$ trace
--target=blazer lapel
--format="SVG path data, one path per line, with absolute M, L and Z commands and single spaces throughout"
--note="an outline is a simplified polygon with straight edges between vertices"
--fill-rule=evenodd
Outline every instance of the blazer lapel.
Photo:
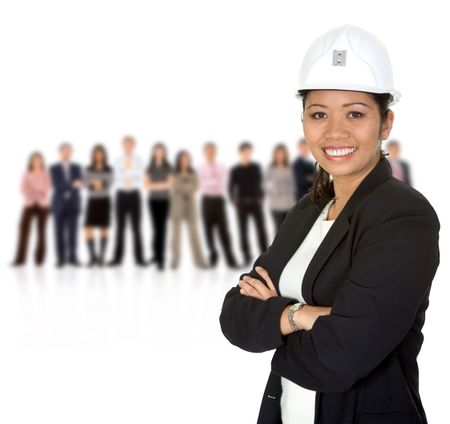
M 390 165 L 384 156 L 359 185 L 353 193 L 342 210 L 339 214 L 313 256 L 303 276 L 302 285 L 302 296 L 308 304 L 314 305 L 315 301 L 312 294 L 315 281 L 317 276 L 335 249 L 348 232 L 354 210 L 360 204 L 362 199 L 370 193 L 373 189 L 392 175 Z M 304 239 L 329 199 L 323 199 L 318 205 L 311 204 L 303 226 L 296 236 L 293 245 L 289 248 L 290 258 Z

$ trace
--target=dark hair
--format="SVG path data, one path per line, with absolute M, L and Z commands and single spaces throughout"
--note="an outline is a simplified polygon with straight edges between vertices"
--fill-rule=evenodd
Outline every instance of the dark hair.
M 44 170 L 45 168 L 45 163 L 44 158 L 42 153 L 38 151 L 35 151 L 31 153 L 28 159 L 28 162 L 27 167 L 28 171 L 32 171 L 32 162 L 35 157 L 39 157 L 41 159 L 42 165 L 41 169 Z
M 252 149 L 252 144 L 250 142 L 246 141 L 242 142 L 239 146 L 239 152 L 241 152 L 245 149 Z
M 163 149 L 164 154 L 163 157 L 162 167 L 166 169 L 171 169 L 171 167 L 167 159 L 167 149 L 163 142 L 158 142 L 153 145 L 152 152 L 150 162 L 147 168 L 147 171 L 150 172 L 157 168 L 155 154 L 156 149 L 160 148 Z
M 175 168 L 177 173 L 180 173 L 181 171 L 181 159 L 183 155 L 187 155 L 190 161 L 191 159 L 189 152 L 186 150 L 180 150 L 177 155 L 176 158 L 176 163 Z M 188 167 L 188 172 L 193 174 L 194 170 L 190 164 Z
M 321 198 L 332 199 L 335 195 L 333 182 L 330 178 L 330 174 L 321 167 L 316 160 L 312 186 L 309 193 L 312 202 L 317 204 Z M 390 93 L 366 93 L 371 95 L 378 106 L 382 123 L 387 118 L 391 99 Z M 297 97 L 301 98 L 303 110 L 305 109 L 306 97 L 310 90 L 299 90 L 297 96 Z M 380 152 L 380 160 L 384 159 L 388 154 L 382 150 Z M 390 168 L 390 165 L 388 161 L 387 162 Z
M 110 166 L 108 164 L 108 158 L 107 154 L 106 149 L 103 144 L 97 144 L 92 148 L 91 155 L 91 163 L 88 169 L 92 171 L 96 171 L 96 159 L 95 157 L 97 152 L 101 150 L 103 157 L 102 166 L 103 164 L 103 170 L 110 170 Z
M 284 166 L 287 167 L 289 166 L 289 155 L 288 150 L 285 144 L 281 143 L 279 143 L 274 147 L 272 155 L 272 161 L 270 166 L 272 167 L 276 167 L 277 166 L 276 157 L 277 152 L 281 150 L 284 154 L 285 155 L 283 163 Z

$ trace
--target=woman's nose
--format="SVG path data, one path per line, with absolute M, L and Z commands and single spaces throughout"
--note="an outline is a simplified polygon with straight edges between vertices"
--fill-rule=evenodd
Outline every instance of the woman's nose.
M 329 117 L 326 124 L 324 136 L 326 139 L 331 140 L 347 139 L 350 138 L 350 133 L 344 122 L 338 118 L 333 118 Z

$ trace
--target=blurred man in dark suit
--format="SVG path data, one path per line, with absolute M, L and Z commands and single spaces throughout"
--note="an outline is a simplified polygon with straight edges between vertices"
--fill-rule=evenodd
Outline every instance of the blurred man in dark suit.
M 306 140 L 303 138 L 298 141 L 298 147 L 299 155 L 293 164 L 293 168 L 296 186 L 296 201 L 300 200 L 309 190 L 311 186 L 313 181 L 314 169 L 314 165 L 312 161 L 308 158 L 309 154 L 309 149 L 307 145 Z
M 393 176 L 409 185 L 412 185 L 410 167 L 408 163 L 400 158 L 400 143 L 396 140 L 390 140 L 387 145 L 387 149 L 389 154 L 387 157 L 391 166 L 392 170 Z
M 51 166 L 50 173 L 53 189 L 53 194 L 51 206 L 51 210 L 54 215 L 55 233 L 57 261 L 57 266 L 62 267 L 67 263 L 77 266 L 79 265 L 76 249 L 77 245 L 77 235 L 78 219 L 81 207 L 80 193 L 79 191 L 82 186 L 82 172 L 80 166 L 71 162 L 72 148 L 69 143 L 64 143 L 59 147 L 60 162 Z

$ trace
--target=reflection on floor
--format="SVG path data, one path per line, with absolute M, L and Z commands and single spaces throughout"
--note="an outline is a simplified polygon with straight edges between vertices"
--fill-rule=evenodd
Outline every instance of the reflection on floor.
M 246 423 L 255 422 L 270 364 L 271 353 L 253 354 L 242 351 L 230 344 L 221 333 L 218 319 L 224 295 L 246 270 L 231 270 L 221 267 L 210 270 L 198 270 L 184 266 L 175 271 L 158 272 L 155 268 L 142 269 L 131 266 L 101 269 L 69 268 L 58 270 L 49 265 L 40 270 L 30 266 L 19 270 L 3 269 L 0 290 L 0 338 L 1 342 L 0 391 L 3 406 L 0 410 L 0 422 L 9 424 L 39 422 L 48 424 L 91 423 Z

